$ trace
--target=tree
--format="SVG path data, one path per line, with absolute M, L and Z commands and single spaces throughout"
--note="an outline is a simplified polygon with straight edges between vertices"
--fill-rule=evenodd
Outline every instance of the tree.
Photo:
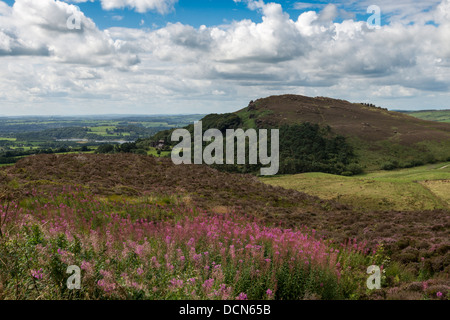
M 113 153 L 114 151 L 114 145 L 108 144 L 103 144 L 105 145 L 101 145 L 97 148 L 96 153 L 103 154 Z

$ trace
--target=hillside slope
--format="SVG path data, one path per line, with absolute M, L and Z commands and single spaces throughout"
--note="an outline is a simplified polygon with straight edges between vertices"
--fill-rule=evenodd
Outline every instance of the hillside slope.
M 381 108 L 351 103 L 347 101 L 321 97 L 313 98 L 295 95 L 283 95 L 281 96 L 273 96 L 255 101 L 247 108 L 239 112 L 245 111 L 255 115 L 262 114 L 256 118 L 255 123 L 262 127 L 267 125 L 276 126 L 301 122 L 309 122 L 324 125 L 328 125 L 339 134 L 358 137 L 365 141 L 372 142 L 391 139 L 403 144 L 412 144 L 423 141 L 442 141 L 450 138 L 450 125 L 421 120 L 401 113 L 389 111 Z
M 67 186 L 81 186 L 98 195 L 116 198 L 164 196 L 169 203 L 178 201 L 195 204 L 203 209 L 214 212 L 219 211 L 244 210 L 248 213 L 271 219 L 294 212 L 303 223 L 309 216 L 308 212 L 326 212 L 331 209 L 342 209 L 346 207 L 331 201 L 323 201 L 316 197 L 298 192 L 292 192 L 282 188 L 266 185 L 250 175 L 229 174 L 217 171 L 207 166 L 187 165 L 177 166 L 172 163 L 171 159 L 122 153 L 110 155 L 77 154 L 69 155 L 42 155 L 32 156 L 22 159 L 14 166 L 0 169 L 0 202 L 9 197 L 16 199 L 26 198 L 33 190 L 59 190 Z
M 370 169 L 378 168 L 386 162 L 399 162 L 399 166 L 409 166 L 437 161 L 443 161 L 450 157 L 450 124 L 421 120 L 402 113 L 387 111 L 389 110 L 367 105 L 351 103 L 347 101 L 321 97 L 314 98 L 295 95 L 284 95 L 280 96 L 273 96 L 251 102 L 248 107 L 236 112 L 243 120 L 247 126 L 255 126 L 260 128 L 271 127 L 278 127 L 285 124 L 289 125 L 308 122 L 330 127 L 336 133 L 347 137 L 351 142 L 360 158 L 360 162 Z
M 61 213 L 73 205 L 79 193 L 92 194 L 94 201 L 112 205 L 115 209 L 119 203 L 127 203 L 124 214 L 130 214 L 133 210 L 130 204 L 141 203 L 148 204 L 165 215 L 187 209 L 215 214 L 233 213 L 258 217 L 268 224 L 298 227 L 303 225 L 316 230 L 319 235 L 340 244 L 356 237 L 359 241 L 366 241 L 371 249 L 381 242 L 393 260 L 408 266 L 417 272 L 425 267 L 428 272 L 445 275 L 449 272 L 450 247 L 448 243 L 449 210 L 391 211 L 393 210 L 361 213 L 331 200 L 323 200 L 300 192 L 267 185 L 250 175 L 223 173 L 203 165 L 187 165 L 175 166 L 170 160 L 129 154 L 99 155 L 74 154 L 70 155 L 41 155 L 24 158 L 12 167 L 0 168 L 0 205 L 8 209 L 7 201 L 27 210 L 36 205 L 44 205 L 47 198 L 60 194 L 70 194 L 67 206 L 58 207 Z M 104 215 L 96 210 L 99 219 Z M 37 201 L 36 196 L 43 198 L 42 202 Z M 157 217 L 150 215 L 151 219 L 162 219 Z

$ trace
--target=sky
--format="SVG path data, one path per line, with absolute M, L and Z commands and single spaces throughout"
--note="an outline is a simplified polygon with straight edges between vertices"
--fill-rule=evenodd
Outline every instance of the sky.
M 250 100 L 281 94 L 298 94 L 310 96 L 324 96 L 356 102 L 366 102 L 397 110 L 450 109 L 450 0 L 415 1 L 411 0 L 314 1 L 212 0 L 28 0 L 0 1 L 0 115 L 169 114 L 197 114 L 233 112 L 247 106 Z M 375 4 L 380 10 L 380 26 L 373 29 L 375 11 L 367 9 Z

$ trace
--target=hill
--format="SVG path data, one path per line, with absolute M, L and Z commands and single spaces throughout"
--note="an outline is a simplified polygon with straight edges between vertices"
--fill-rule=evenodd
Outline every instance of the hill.
M 252 103 L 246 108 L 236 113 L 240 116 L 249 115 L 258 127 L 277 126 L 302 122 L 316 123 L 323 126 L 328 125 L 338 133 L 347 136 L 356 136 L 365 141 L 374 142 L 385 140 L 396 140 L 402 144 L 414 144 L 422 141 L 450 139 L 450 125 L 423 121 L 398 112 L 392 112 L 382 108 L 360 104 L 351 103 L 347 101 L 321 97 L 313 98 L 295 95 L 283 95 L 260 99 Z
M 351 103 L 347 101 L 321 97 L 314 98 L 296 95 L 281 95 L 251 101 L 247 107 L 236 112 L 227 114 L 211 114 L 203 118 L 203 131 L 213 127 L 221 130 L 241 128 L 280 128 L 280 174 L 308 172 L 319 172 L 348 175 L 359 174 L 363 170 L 387 170 L 420 166 L 426 164 L 446 161 L 450 159 L 450 124 L 423 120 L 398 112 L 394 112 L 367 104 Z M 162 131 L 148 141 L 164 140 L 169 145 L 172 131 Z M 255 167 L 232 168 L 239 172 L 256 172 Z M 191 124 L 187 129 L 193 131 Z
M 248 125 L 260 128 L 269 127 L 278 127 L 285 124 L 289 125 L 308 122 L 330 127 L 335 133 L 345 136 L 354 147 L 360 161 L 367 169 L 374 169 L 379 168 L 388 163 L 398 162 L 398 166 L 415 166 L 415 162 L 420 164 L 447 160 L 450 156 L 450 125 L 445 123 L 439 123 L 418 119 L 402 113 L 389 111 L 385 109 L 364 104 L 351 103 L 347 101 L 321 97 L 314 98 L 295 95 L 283 95 L 260 99 L 250 103 L 248 107 L 236 112 L 244 121 Z

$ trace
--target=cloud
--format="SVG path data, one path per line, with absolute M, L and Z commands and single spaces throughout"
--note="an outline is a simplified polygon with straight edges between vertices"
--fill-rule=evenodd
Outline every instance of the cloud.
M 449 100 L 450 36 L 449 30 L 450 0 L 444 0 L 423 12 L 409 8 L 399 12 L 393 4 L 389 10 L 403 17 L 382 26 L 380 30 L 369 30 L 364 22 L 351 19 L 335 22 L 337 15 L 342 17 L 340 4 L 324 6 L 318 11 L 307 10 L 296 17 L 290 17 L 279 4 L 260 1 L 244 1 L 250 9 L 260 13 L 263 19 L 259 22 L 246 19 L 219 26 L 198 28 L 180 23 L 170 23 L 157 30 L 145 29 L 113 28 L 102 31 L 76 7 L 60 1 L 48 0 L 17 0 L 12 8 L 0 1 L 0 100 L 3 105 L 20 103 L 29 113 L 42 103 L 52 107 L 63 101 L 65 106 L 75 108 L 77 114 L 93 110 L 103 111 L 107 104 L 117 112 L 130 113 L 204 112 L 231 111 L 243 106 L 251 99 L 272 94 L 291 93 L 330 96 L 358 101 L 388 102 L 398 93 L 395 108 L 401 104 L 408 106 L 413 97 L 420 103 L 444 103 Z M 67 30 L 66 21 L 69 15 L 75 13 L 81 16 L 82 30 Z M 405 23 L 406 17 L 413 18 L 415 23 Z M 391 3 L 382 1 L 382 9 Z
M 325 6 L 327 4 L 320 3 L 316 3 L 300 2 L 296 2 L 293 4 L 293 8 L 296 10 L 300 10 L 317 8 L 321 8 Z
M 100 0 L 103 9 L 106 10 L 122 9 L 127 8 L 133 9 L 140 13 L 144 13 L 150 11 L 155 11 L 161 14 L 166 14 L 174 10 L 174 6 L 179 0 Z M 95 0 L 70 0 L 69 2 L 79 3 L 88 2 L 92 2 Z
M 15 56 L 26 55 L 45 56 L 59 62 L 95 65 L 112 65 L 122 68 L 132 64 L 137 61 L 136 56 L 132 57 L 120 53 L 120 44 L 109 37 L 107 33 L 98 29 L 93 21 L 85 16 L 77 7 L 60 1 L 48 0 L 33 1 L 29 0 L 16 0 L 12 8 L 4 9 L 4 5 L 0 6 L 2 14 L 0 22 L 0 56 Z M 79 29 L 68 28 L 68 19 L 79 22 Z

